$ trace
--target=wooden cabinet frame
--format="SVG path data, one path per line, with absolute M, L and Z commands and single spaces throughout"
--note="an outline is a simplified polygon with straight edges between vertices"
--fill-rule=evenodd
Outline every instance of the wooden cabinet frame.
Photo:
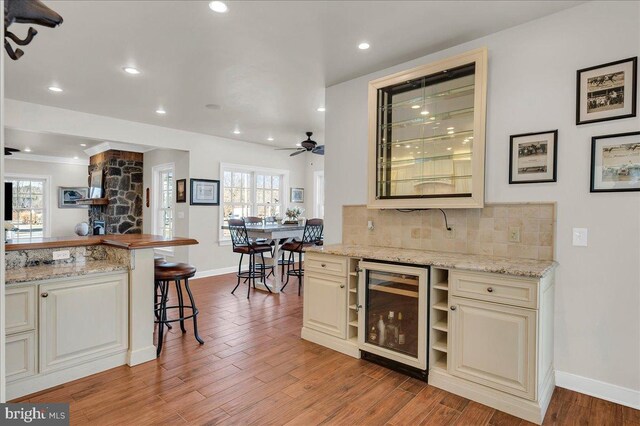
M 484 208 L 485 123 L 486 119 L 487 64 L 487 48 L 480 48 L 451 58 L 397 73 L 369 82 L 368 96 L 369 102 L 368 203 L 367 208 L 408 208 L 412 209 L 431 208 Z M 377 95 L 378 89 L 464 65 L 475 63 L 474 118 L 474 135 L 472 157 L 472 189 L 470 197 L 444 196 L 424 198 L 406 198 L 378 199 L 376 192 L 376 175 Z

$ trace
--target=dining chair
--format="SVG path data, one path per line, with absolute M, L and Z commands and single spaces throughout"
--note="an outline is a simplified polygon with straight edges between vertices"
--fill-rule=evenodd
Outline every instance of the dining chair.
M 271 252 L 271 245 L 263 243 L 261 244 L 251 241 L 249 238 L 245 222 L 243 219 L 229 219 L 228 224 L 232 242 L 233 252 L 241 254 L 237 275 L 238 279 L 237 284 L 231 292 L 233 294 L 240 284 L 241 277 L 248 283 L 247 300 L 249 297 L 252 280 L 255 289 L 255 280 L 259 277 L 266 282 L 265 270 L 256 267 L 256 255 L 259 254 L 262 260 L 264 266 L 264 253 Z M 246 271 L 242 271 L 242 262 L 244 254 L 249 256 L 249 269 Z M 268 286 L 266 286 L 268 291 L 272 293 Z
M 297 276 L 299 285 L 298 290 L 298 295 L 300 295 L 303 275 L 304 277 L 304 270 L 302 262 L 302 256 L 306 248 L 316 245 L 322 240 L 323 230 L 323 220 L 316 218 L 307 220 L 305 226 L 302 239 L 298 241 L 296 240 L 288 242 L 282 245 L 282 251 L 289 251 L 289 261 L 291 262 L 287 267 L 287 279 L 281 290 L 284 290 L 288 283 L 290 276 Z M 295 267 L 295 254 L 298 253 L 298 268 Z

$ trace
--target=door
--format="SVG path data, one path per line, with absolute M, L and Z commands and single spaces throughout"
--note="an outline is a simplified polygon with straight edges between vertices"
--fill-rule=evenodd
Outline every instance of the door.
M 9 288 L 5 289 L 5 304 L 6 308 L 5 319 L 5 329 L 7 335 L 19 332 L 31 330 L 35 329 L 36 309 L 35 295 L 36 293 L 36 285 L 23 286 L 25 287 Z
M 449 371 L 452 375 L 506 392 L 519 397 L 535 400 L 535 376 L 536 330 L 537 312 L 533 310 L 450 296 L 449 331 Z
M 347 297 L 346 282 L 346 278 L 338 276 L 334 276 L 309 271 L 305 274 L 304 281 L 304 326 L 340 338 L 346 338 L 346 303 Z
M 427 369 L 426 349 L 427 343 L 427 300 L 426 296 L 428 268 L 369 262 L 360 262 L 360 268 L 364 271 L 360 273 L 359 295 L 362 299 L 360 303 L 364 306 L 364 314 L 359 316 L 359 345 L 362 350 L 423 370 Z
M 126 273 L 108 276 L 79 279 L 61 283 L 39 285 L 40 314 L 39 321 L 39 360 L 41 373 L 68 367 L 93 359 L 125 351 L 128 347 L 128 290 Z

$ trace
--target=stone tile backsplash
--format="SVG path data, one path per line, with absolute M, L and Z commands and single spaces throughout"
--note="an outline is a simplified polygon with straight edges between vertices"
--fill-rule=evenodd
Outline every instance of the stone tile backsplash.
M 113 263 L 121 264 L 127 266 L 129 263 L 129 258 L 130 254 L 129 250 L 99 245 L 91 246 L 61 248 L 47 249 L 38 249 L 7 251 L 5 254 L 5 264 L 7 270 L 48 264 L 62 264 L 83 263 L 89 261 L 107 260 Z M 53 260 L 53 251 L 69 250 L 71 258 L 62 260 Z
M 486 204 L 484 209 L 445 209 L 449 225 L 454 231 L 446 231 L 444 217 L 441 211 L 437 209 L 402 212 L 395 210 L 368 209 L 363 205 L 343 207 L 343 244 L 351 244 L 398 248 L 418 249 L 527 259 L 554 260 L 555 203 L 514 203 L 512 204 Z M 519 228 L 520 242 L 509 242 L 509 228 Z M 374 230 L 367 230 L 367 221 L 373 221 Z

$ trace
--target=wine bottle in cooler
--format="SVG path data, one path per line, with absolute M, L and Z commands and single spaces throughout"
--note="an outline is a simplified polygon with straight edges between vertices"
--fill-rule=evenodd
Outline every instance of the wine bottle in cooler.
M 383 317 L 382 315 L 379 315 L 379 320 L 377 325 L 378 327 L 378 345 L 382 346 L 385 344 L 386 330 L 386 326 L 384 322 Z
M 399 346 L 403 346 L 405 345 L 406 339 L 405 333 L 402 322 L 403 317 L 401 312 L 399 312 L 398 315 L 398 342 Z
M 395 319 L 395 315 L 394 311 L 389 311 L 388 316 L 388 320 L 386 326 L 386 340 L 385 342 L 387 347 L 393 348 L 397 346 L 398 340 L 398 330 Z

